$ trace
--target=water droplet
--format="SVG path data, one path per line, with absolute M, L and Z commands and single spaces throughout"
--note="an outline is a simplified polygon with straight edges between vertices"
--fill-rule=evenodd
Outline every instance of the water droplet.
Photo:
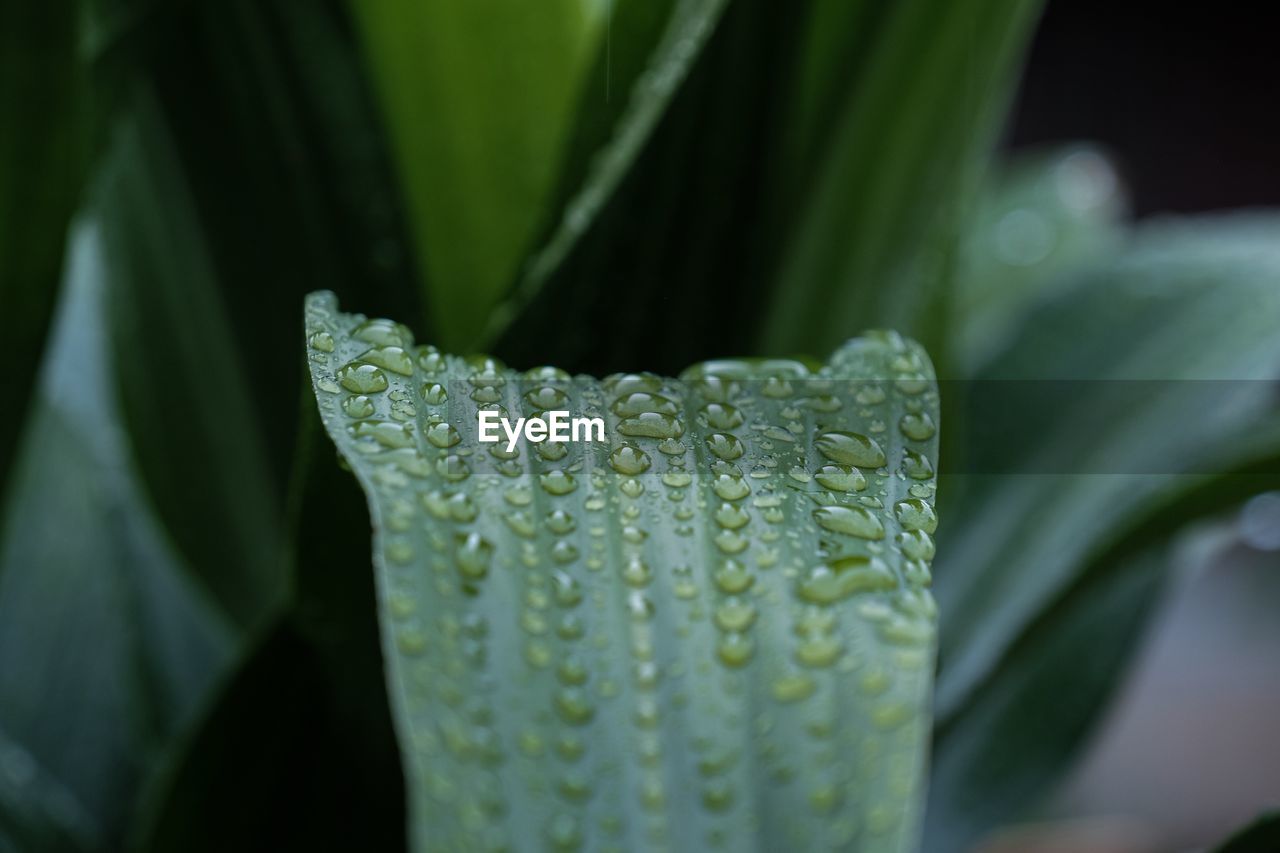
M 833 462 L 867 468 L 879 468 L 886 464 L 886 458 L 884 452 L 875 440 L 858 433 L 837 431 L 827 431 L 818 435 L 815 440 L 815 446 L 821 454 Z
M 802 599 L 817 604 L 830 604 L 856 594 L 891 590 L 897 587 L 898 581 L 881 559 L 860 555 L 853 555 L 814 565 L 798 585 L 797 591 Z
M 738 554 L 747 548 L 749 543 L 747 538 L 734 531 L 723 530 L 715 536 L 713 540 L 718 549 L 725 554 Z
M 670 415 L 651 412 L 645 412 L 638 415 L 626 418 L 619 423 L 618 430 L 621 434 L 629 436 L 665 439 L 678 438 L 683 435 L 684 427 L 680 420 Z
M 413 370 L 412 360 L 407 352 L 401 346 L 382 346 L 370 349 L 358 357 L 359 361 L 375 365 L 399 374 L 407 376 L 412 374 Z
M 565 391 L 557 387 L 548 385 L 531 390 L 525 394 L 525 400 L 534 408 L 541 410 L 547 410 L 562 409 L 568 400 L 568 396 Z
M 750 516 L 747 511 L 735 504 L 725 502 L 714 512 L 713 517 L 718 525 L 725 529 L 734 530 L 741 528 L 749 522 Z
M 824 529 L 869 540 L 879 540 L 884 538 L 884 528 L 879 518 L 863 507 L 834 505 L 818 507 L 812 514 L 816 522 Z
M 474 532 L 459 536 L 459 542 L 456 552 L 459 569 L 465 576 L 475 579 L 481 579 L 487 574 L 494 550 L 492 543 L 482 537 L 477 533 Z
M 712 485 L 713 491 L 722 499 L 728 501 L 740 500 L 750 494 L 750 487 L 740 473 L 722 473 L 717 475 Z
M 724 812 L 733 805 L 733 786 L 725 779 L 713 779 L 703 787 L 703 806 L 714 812 Z
M 716 573 L 714 577 L 717 587 L 726 594 L 735 595 L 745 591 L 753 585 L 755 578 L 740 562 L 729 558 Z
M 449 422 L 439 422 L 426 429 L 426 437 L 429 443 L 438 448 L 448 448 L 456 445 L 462 440 L 459 433 Z
M 714 455 L 723 460 L 730 461 L 742 457 L 746 451 L 742 442 L 732 434 L 718 433 L 713 433 L 706 438 L 707 447 Z
M 776 700 L 783 703 L 792 703 L 808 698 L 815 692 L 816 684 L 812 678 L 802 673 L 798 673 L 778 678 L 772 685 L 771 692 Z
M 387 319 L 376 318 L 367 320 L 356 327 L 352 333 L 353 338 L 378 346 L 388 346 L 409 347 L 413 344 L 412 334 L 406 326 Z
M 497 403 L 502 399 L 502 391 L 497 387 L 486 385 L 473 388 L 469 395 L 470 399 L 483 406 L 485 405 Z
M 534 524 L 531 518 L 527 512 L 519 511 L 507 513 L 503 516 L 509 527 L 518 535 L 528 538 L 534 536 L 536 529 Z
M 651 465 L 651 461 L 648 455 L 633 444 L 625 443 L 612 450 L 609 456 L 609 464 L 617 472 L 624 475 L 633 476 L 641 473 L 649 469 Z
M 740 633 L 728 633 L 721 636 L 717 645 L 717 656 L 728 667 L 742 667 L 750 661 L 754 653 L 754 641 L 747 635 Z
M 450 455 L 437 461 L 436 466 L 437 473 L 451 482 L 459 482 L 468 478 L 470 474 L 470 469 L 465 460 L 457 455 Z
M 838 638 L 830 636 L 815 636 L 807 638 L 800 643 L 796 650 L 796 658 L 799 663 L 808 667 L 820 668 L 830 666 L 839 656 L 842 650 L 842 645 Z
M 594 716 L 595 708 L 587 692 L 579 687 L 569 687 L 557 692 L 555 699 L 555 708 L 560 717 L 567 723 L 577 726 L 586 725 Z
M 386 376 L 382 369 L 372 364 L 357 363 L 353 362 L 345 365 L 337 371 L 337 378 L 340 384 L 349 391 L 359 394 L 365 394 L 378 393 L 386 390 L 389 384 Z
M 627 562 L 622 571 L 623 580 L 629 585 L 638 588 L 646 586 L 652 581 L 652 573 L 647 563 L 637 556 L 633 556 Z
M 311 347 L 319 351 L 327 353 L 332 353 L 335 349 L 335 344 L 331 335 L 325 331 L 319 331 L 310 336 L 309 342 Z
M 760 388 L 760 392 L 763 396 L 775 399 L 781 399 L 793 396 L 794 390 L 791 384 L 787 379 L 776 376 L 772 376 L 765 379 Z
M 574 607 L 581 602 L 583 595 L 580 584 L 574 577 L 562 571 L 556 571 L 553 577 L 556 601 L 559 606 L 569 608 Z
M 934 469 L 932 464 L 926 456 L 913 450 L 908 449 L 904 453 L 902 471 L 908 477 L 915 480 L 928 480 L 934 476 Z
M 678 413 L 678 407 L 675 402 L 663 396 L 640 391 L 617 397 L 610 408 L 617 415 L 624 418 L 646 414 L 657 414 L 673 416 Z
M 558 535 L 563 535 L 571 532 L 576 529 L 576 521 L 570 514 L 561 509 L 556 509 L 549 513 L 546 520 L 547 527 L 554 533 Z
M 935 551 L 935 545 L 931 536 L 922 530 L 905 530 L 898 535 L 897 539 L 903 554 L 912 559 L 928 561 L 933 558 Z
M 527 370 L 524 374 L 524 378 L 531 381 L 554 382 L 567 382 L 572 378 L 569 373 L 559 368 L 552 366 L 540 366 Z
M 722 630 L 728 632 L 744 632 L 755 622 L 757 615 L 756 607 L 751 602 L 735 596 L 727 599 L 717 607 L 714 618 L 717 626 Z
M 936 530 L 938 520 L 935 511 L 931 505 L 920 499 L 909 499 L 896 503 L 895 508 L 895 514 L 899 522 L 905 530 L 920 531 L 931 534 Z
M 662 379 L 653 373 L 614 374 L 606 378 L 603 384 L 608 391 L 619 396 L 624 396 L 636 392 L 656 392 L 662 388 Z
M 848 465 L 827 464 L 823 466 L 814 474 L 814 478 L 819 484 L 828 489 L 841 492 L 858 491 L 864 490 L 868 484 L 862 472 L 855 467 Z
M 436 374 L 444 370 L 446 365 L 444 356 L 433 346 L 428 345 L 417 348 L 418 365 L 426 374 Z
M 926 412 L 919 413 L 908 413 L 902 416 L 899 423 L 899 428 L 907 438 L 917 441 L 925 441 L 933 437 L 936 432 L 936 426 L 930 415 Z
M 552 546 L 551 553 L 552 560 L 558 564 L 564 565 L 574 562 L 579 556 L 579 551 L 573 543 L 567 540 L 559 540 Z
M 741 411 L 731 404 L 720 402 L 713 402 L 703 407 L 702 412 L 711 428 L 719 430 L 730 430 L 744 423 L 744 417 Z
M 342 406 L 347 415 L 353 418 L 366 418 L 374 414 L 375 406 L 368 396 L 361 395 L 355 395 L 344 400 Z
M 568 494 L 576 489 L 577 485 L 572 475 L 565 471 L 559 470 L 553 470 L 540 475 L 539 479 L 543 490 L 552 495 L 559 496 Z
M 412 446 L 414 442 L 413 432 L 408 426 L 389 422 L 363 421 L 354 425 L 351 429 L 352 434 L 359 438 L 371 438 L 380 446 L 388 448 L 404 448 Z
M 536 445 L 538 454 L 540 458 L 546 461 L 558 461 L 564 458 L 568 453 L 568 447 L 566 443 L 562 442 L 553 442 L 545 441 Z
M 687 486 L 692 482 L 692 478 L 687 472 L 674 470 L 663 473 L 662 482 L 666 485 L 673 488 L 682 488 Z
M 819 412 L 828 413 L 839 411 L 843 405 L 842 401 L 834 395 L 826 394 L 820 394 L 812 397 L 804 403 L 811 410 Z

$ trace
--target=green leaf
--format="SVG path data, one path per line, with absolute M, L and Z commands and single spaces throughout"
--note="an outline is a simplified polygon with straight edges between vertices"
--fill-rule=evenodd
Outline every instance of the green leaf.
M 112 148 L 100 168 L 93 205 L 101 238 L 115 366 L 126 424 L 148 487 L 175 542 L 229 615 L 246 627 L 266 620 L 283 601 L 281 503 L 246 377 L 253 374 L 236 347 L 232 326 L 217 292 L 217 278 L 169 139 L 153 100 L 139 95 L 128 116 L 116 126 Z
M 92 200 L 104 233 L 113 353 L 125 417 L 145 484 L 178 550 L 240 624 L 261 626 L 284 601 L 284 505 L 297 441 L 304 374 L 289 336 L 277 332 L 296 323 L 298 303 L 307 291 L 323 285 L 346 295 L 359 294 L 380 310 L 419 315 L 414 276 L 400 231 L 391 171 L 340 3 L 243 0 L 166 6 L 163 13 L 143 2 L 102 2 L 92 45 L 100 73 L 114 85 L 107 150 Z
M 1159 579 L 1133 580 L 1181 525 L 1280 485 L 1280 411 L 1272 388 L 1280 363 L 1280 290 L 1280 222 L 1266 215 L 1152 223 L 1138 230 L 1122 258 L 1062 287 L 1023 318 L 1018 339 L 983 369 L 964 400 L 959 382 L 947 389 L 968 432 L 947 449 L 955 465 L 945 484 L 956 518 L 944 535 L 936 592 L 947 616 L 941 630 L 937 801 L 935 833 L 958 846 L 992 820 L 1009 820 L 1043 793 L 1094 719 L 1142 621 L 1141 600 Z M 1080 684 L 1088 701 L 1050 700 L 1051 684 Z M 1120 615 L 1109 615 L 1098 602 L 1127 597 L 1135 603 Z M 1055 713 L 1018 716 L 1015 711 L 1055 703 Z
M 565 207 L 562 226 L 497 319 L 496 353 L 512 361 L 556 360 L 572 368 L 623 369 L 640 361 L 664 371 L 725 351 L 772 354 L 833 347 L 863 325 L 910 326 L 940 340 L 942 286 L 973 175 L 997 127 L 1038 3 L 966 1 L 939 9 L 931 3 L 729 3 L 722 16 L 714 3 L 677 3 L 672 26 L 689 10 L 685 32 L 667 30 L 681 56 L 697 56 L 644 146 L 623 162 L 606 148 L 599 162 L 611 163 L 606 193 L 588 182 L 578 201 Z M 637 100 L 654 76 L 652 67 L 634 84 Z M 602 280 L 618 298 L 599 298 Z
M 832 105 L 828 114 L 811 105 L 807 111 L 826 126 L 799 147 L 812 155 L 802 172 L 787 174 L 777 200 L 789 217 L 789 238 L 780 257 L 763 323 L 762 348 L 775 352 L 832 346 L 848 334 L 851 322 L 873 321 L 919 336 L 928 347 L 940 341 L 947 269 L 979 170 L 1001 125 L 1023 51 L 1041 5 L 1034 0 L 971 0 L 942 6 L 922 0 L 890 4 L 868 17 L 876 29 L 848 82 L 841 86 L 816 69 L 805 68 L 801 90 L 811 103 Z M 826 28 L 848 13 L 834 3 L 819 5 L 809 38 L 830 45 Z M 841 67 L 838 51 L 829 45 L 812 59 L 801 53 L 800 63 Z M 846 38 L 861 35 L 855 27 Z
M 173 548 L 139 482 L 128 442 L 121 429 L 105 330 L 102 235 L 93 219 L 86 219 L 74 229 L 60 313 L 0 531 L 0 744 L 5 770 L 0 773 L 0 849 L 119 849 L 137 792 L 171 742 L 189 726 L 199 702 L 226 665 L 237 636 L 235 625 L 212 601 Z
M 238 849 L 405 849 L 405 791 L 386 693 L 367 531 L 350 529 L 346 519 L 364 512 L 364 497 L 354 478 L 334 464 L 334 455 L 309 395 L 299 445 L 290 513 L 295 531 L 295 550 L 291 558 L 293 603 L 288 617 L 273 626 L 243 655 L 234 676 L 209 706 L 198 729 L 149 788 L 136 825 L 137 850 L 193 852 Z M 232 817 L 224 806 L 231 798 L 242 802 Z
M 953 345 L 958 364 L 969 371 L 1008 345 L 1020 331 L 1016 321 L 1057 286 L 1066 286 L 1083 269 L 1113 262 L 1123 249 L 1127 231 L 1123 221 L 1128 206 L 1115 169 L 1102 152 L 1088 145 L 1075 145 L 1023 155 L 1006 164 L 1000 164 L 985 181 L 977 206 L 962 238 L 954 308 L 958 329 Z
M 1226 841 L 1214 849 L 1214 853 L 1264 853 L 1275 850 L 1280 844 L 1280 812 L 1273 811 L 1264 814 L 1232 836 Z
M 521 321 L 529 303 L 541 293 L 614 195 L 659 124 L 712 33 L 726 5 L 726 0 L 619 0 L 609 5 L 608 38 L 605 49 L 584 82 L 584 91 L 559 185 L 558 203 L 551 208 L 559 213 L 544 241 L 533 254 L 514 291 L 491 313 L 483 340 L 494 341 L 506 334 L 513 323 Z
M 490 310 L 510 287 L 521 261 L 545 220 L 582 81 L 603 30 L 603 4 L 581 0 L 451 2 L 447 0 L 379 0 L 349 4 L 365 44 L 368 62 L 382 102 L 414 224 L 414 237 L 425 274 L 430 305 L 446 344 L 472 345 Z
M 368 494 L 391 705 L 404 758 L 413 848 L 540 840 L 555 846 L 641 846 L 665 840 L 676 847 L 910 849 L 916 837 L 932 664 L 934 611 L 928 590 L 937 401 L 928 360 L 918 347 L 889 332 L 850 341 L 817 371 L 791 361 L 721 361 L 690 368 L 681 381 L 634 373 L 598 381 L 543 367 L 521 375 L 484 356 L 465 360 L 416 346 L 403 325 L 338 313 L 333 295 L 320 293 L 307 302 L 307 330 L 312 378 L 324 426 Z M 549 407 L 606 420 L 607 443 L 480 444 L 479 406 L 529 414 Z M 341 522 L 363 528 L 363 513 Z
M 6 484 L 11 458 L 33 386 L 58 283 L 68 226 L 81 185 L 85 161 L 82 136 L 85 75 L 76 55 L 77 17 L 75 3 L 4 3 L 0 8 L 0 127 L 6 129 L 0 135 L 0 314 L 7 326 L 0 340 L 0 357 L 6 366 L 0 381 L 0 398 L 5 401 L 5 417 L 0 419 L 0 489 Z

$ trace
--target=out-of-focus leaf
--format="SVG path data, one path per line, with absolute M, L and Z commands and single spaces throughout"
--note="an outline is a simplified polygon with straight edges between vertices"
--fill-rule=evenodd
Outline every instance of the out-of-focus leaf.
M 0 314 L 7 328 L 0 338 L 0 357 L 6 366 L 0 377 L 0 399 L 4 399 L 5 416 L 0 419 L 0 490 L 1 494 L 35 377 L 58 282 L 68 224 L 80 187 L 84 159 L 80 134 L 85 76 L 76 56 L 77 17 L 75 4 L 6 2 L 0 6 L 0 142 Z
M 101 76 L 114 81 L 114 147 L 98 192 L 109 264 L 110 311 L 125 413 L 144 478 L 177 548 L 242 624 L 257 623 L 280 604 L 282 593 L 283 506 L 296 439 L 301 378 L 293 346 L 275 331 L 296 322 L 298 303 L 319 281 L 347 295 L 356 292 L 383 310 L 418 314 L 414 275 L 402 254 L 391 171 L 337 0 L 169 4 L 162 8 L 126 1 L 100 4 L 90 45 Z
M 426 289 L 442 340 L 452 346 L 473 345 L 493 306 L 509 288 L 534 236 L 544 224 L 583 79 L 603 30 L 605 4 L 588 0 L 476 0 L 462 4 L 448 0 L 359 0 L 349 5 L 362 34 L 366 55 L 381 101 L 414 222 L 414 236 L 425 274 Z
M 930 3 L 832 2 L 800 4 L 730 3 L 655 130 L 609 196 L 585 190 L 586 205 L 569 204 L 556 253 L 539 255 L 513 305 L 497 321 L 510 324 L 498 339 L 496 351 L 515 362 L 555 358 L 573 366 L 618 369 L 643 362 L 665 370 L 722 351 L 777 353 L 831 348 L 859 327 L 900 319 L 922 330 L 935 317 L 961 205 L 1006 101 L 1012 75 L 1038 2 L 963 2 L 941 9 Z M 647 71 L 634 83 L 638 94 L 655 78 Z
M 1280 812 L 1272 811 L 1261 816 L 1215 848 L 1214 853 L 1268 853 L 1280 848 Z
M 902 329 L 933 347 L 943 340 L 945 287 L 955 246 L 979 170 L 1003 120 L 1023 50 L 1041 5 L 1035 0 L 972 0 L 939 5 L 923 0 L 887 3 L 872 16 L 875 36 L 843 85 L 810 72 L 801 79 L 827 84 L 817 101 L 833 103 L 826 130 L 801 149 L 813 152 L 803 174 L 788 175 L 788 185 L 777 193 L 790 226 L 764 313 L 762 347 L 779 352 L 829 347 L 847 335 L 850 324 L 873 322 Z M 814 4 L 815 14 L 838 20 L 849 13 L 836 2 Z M 846 67 L 831 46 L 824 51 L 834 67 Z M 810 29 L 810 37 L 830 45 L 831 35 Z M 847 39 L 862 35 L 856 27 Z
M 948 450 L 957 461 L 947 480 L 956 520 L 944 533 L 936 593 L 944 606 L 938 697 L 940 727 L 936 822 L 929 831 L 936 843 L 960 846 L 984 821 L 1014 819 L 1011 810 L 1035 801 L 1099 710 L 1105 687 L 1141 623 L 1141 611 L 1130 607 L 1122 627 L 1090 614 L 1121 593 L 1148 557 L 1142 556 L 1188 521 L 1280 485 L 1280 411 L 1274 389 L 1280 366 L 1280 250 L 1280 222 L 1259 216 L 1154 223 L 1138 231 L 1130 249 L 1115 263 L 1089 272 L 1023 317 L 1020 338 L 987 365 L 975 383 L 947 388 L 970 433 Z M 1095 701 L 1058 701 L 1055 713 L 1023 717 L 1036 748 L 1004 749 L 1014 734 L 995 724 L 1013 708 L 1041 704 L 1036 692 L 1052 679 L 1063 685 L 1085 684 Z M 1058 631 L 1115 638 L 1118 645 L 1059 654 Z M 963 804 L 979 801 L 988 807 L 966 813 Z M 946 823 L 959 814 L 965 826 Z
M 229 614 L 244 626 L 268 618 L 283 600 L 281 504 L 245 378 L 255 375 L 235 346 L 235 337 L 218 296 L 216 277 L 166 131 L 151 99 L 139 97 L 130 117 L 116 128 L 110 155 L 102 166 L 94 202 L 101 236 L 116 369 L 131 439 L 140 449 L 138 460 L 168 528 L 193 567 Z
M 1167 549 L 1157 547 L 1117 560 L 1105 575 L 1071 589 L 1029 628 L 1003 662 L 999 676 L 991 680 L 971 707 L 936 734 L 927 810 L 925 850 L 934 853 L 970 850 L 979 834 L 1017 816 L 1043 796 L 1077 755 L 1077 750 L 1102 710 L 1155 603 L 1168 565 Z
M 66 292 L 3 521 L 0 555 L 0 744 L 0 848 L 78 850 L 119 848 L 138 788 L 167 746 L 191 720 L 195 708 L 228 659 L 237 632 L 173 550 L 136 479 L 131 452 L 120 425 L 104 328 L 104 262 L 101 231 L 90 217 L 79 225 L 72 240 Z
M 555 210 L 559 213 L 545 241 L 531 258 L 514 291 L 491 314 L 485 330 L 485 340 L 498 339 L 519 318 L 592 226 L 597 215 L 609 201 L 640 154 L 714 30 L 727 0 L 621 0 L 610 4 L 607 41 L 586 83 L 563 169 Z M 618 34 L 616 50 L 613 32 Z
M 934 612 L 926 586 L 932 549 L 936 394 L 924 352 L 891 332 L 851 341 L 817 372 L 797 362 L 716 361 L 686 370 L 682 383 L 648 374 L 614 376 L 602 382 L 543 367 L 521 375 L 483 357 L 465 361 L 413 343 L 407 328 L 389 321 L 339 314 L 332 294 L 317 294 L 308 301 L 307 331 L 313 382 L 324 425 L 368 494 L 391 705 L 404 756 L 412 847 L 514 843 L 630 848 L 665 842 L 682 849 L 721 844 L 727 849 L 909 849 L 915 842 L 928 716 Z M 552 408 L 604 419 L 607 443 L 486 445 L 477 441 L 481 408 L 529 414 Z
M 197 733 L 150 788 L 138 825 L 138 849 L 153 851 L 211 851 L 284 848 L 402 850 L 405 846 L 405 796 L 383 674 L 373 577 L 366 528 L 350 521 L 366 515 L 364 498 L 352 475 L 337 466 L 309 394 L 304 401 L 309 417 L 300 438 L 290 513 L 297 543 L 291 560 L 294 609 L 242 660 L 239 671 L 213 703 Z M 225 804 L 233 799 L 241 805 L 229 816 Z
M 1019 332 L 1015 321 L 1056 286 L 1069 281 L 1072 273 L 1113 262 L 1123 247 L 1127 229 L 1121 225 L 1128 206 L 1114 167 L 1099 150 L 1083 144 L 1020 156 L 1012 163 L 995 168 L 987 180 L 962 240 L 954 309 L 958 333 L 952 342 L 958 367 L 969 370 L 1010 343 Z

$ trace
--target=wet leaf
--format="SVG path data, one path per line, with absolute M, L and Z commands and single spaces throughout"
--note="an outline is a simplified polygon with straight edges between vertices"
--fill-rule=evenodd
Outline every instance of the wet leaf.
M 909 848 L 917 835 L 936 618 L 930 593 L 937 402 L 930 363 L 918 347 L 889 332 L 854 339 L 816 370 L 794 361 L 719 361 L 692 367 L 678 380 L 638 373 L 593 380 L 542 367 L 521 374 L 485 357 L 462 359 L 419 345 L 401 324 L 339 313 L 332 294 L 319 293 L 307 303 L 307 351 L 324 426 L 368 494 L 391 705 L 406 769 L 412 845 L 422 851 L 444 841 L 466 845 L 524 842 L 532 832 L 551 847 L 724 846 L 728 849 Z M 603 441 L 480 443 L 480 407 L 515 418 L 555 409 L 604 420 Z M 362 530 L 369 519 L 354 513 L 339 523 Z

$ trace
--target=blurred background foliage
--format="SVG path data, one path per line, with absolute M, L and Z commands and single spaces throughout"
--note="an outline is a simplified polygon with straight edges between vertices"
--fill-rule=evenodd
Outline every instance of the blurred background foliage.
M 994 157 L 1042 5 L 1028 0 L 745 2 L 741 0 L 557 0 L 533 7 L 510 0 L 222 0 L 85 0 L 78 4 L 4 0 L 0 16 L 0 308 L 6 320 L 0 450 L 0 850 L 396 849 L 404 845 L 403 785 L 382 682 L 364 501 L 319 434 L 299 355 L 302 295 L 325 288 L 361 312 L 415 320 L 418 337 L 460 351 L 487 349 L 518 368 L 546 362 L 599 375 L 622 368 L 670 372 L 712 355 L 825 353 L 865 327 L 893 327 L 924 341 L 944 377 L 943 523 L 936 566 L 942 621 L 935 763 L 925 847 L 964 850 L 996 827 L 1053 812 L 1051 795 L 1078 760 L 1160 599 L 1204 520 L 1234 547 L 1274 556 L 1277 482 L 1280 441 L 1273 382 L 1280 356 L 1280 218 L 1266 212 L 1133 222 L 1129 212 L 1177 207 L 1168 189 L 1188 176 L 1174 167 L 1151 181 L 1166 141 L 1125 124 L 1112 140 L 1130 146 L 1134 201 L 1103 151 L 1076 144 Z M 1062 139 L 1053 68 L 1079 73 L 1063 52 L 1095 48 L 1065 11 L 1042 39 L 1052 68 L 1032 64 L 1015 142 Z M 1083 396 L 991 408 L 969 397 L 969 379 L 1091 381 Z M 1214 197 L 1195 173 L 1193 209 L 1264 198 Z M 1232 380 L 1207 412 L 1200 384 L 1168 380 Z M 1252 497 L 1252 527 L 1222 521 Z M 1138 71 L 1115 67 L 1120 87 Z

